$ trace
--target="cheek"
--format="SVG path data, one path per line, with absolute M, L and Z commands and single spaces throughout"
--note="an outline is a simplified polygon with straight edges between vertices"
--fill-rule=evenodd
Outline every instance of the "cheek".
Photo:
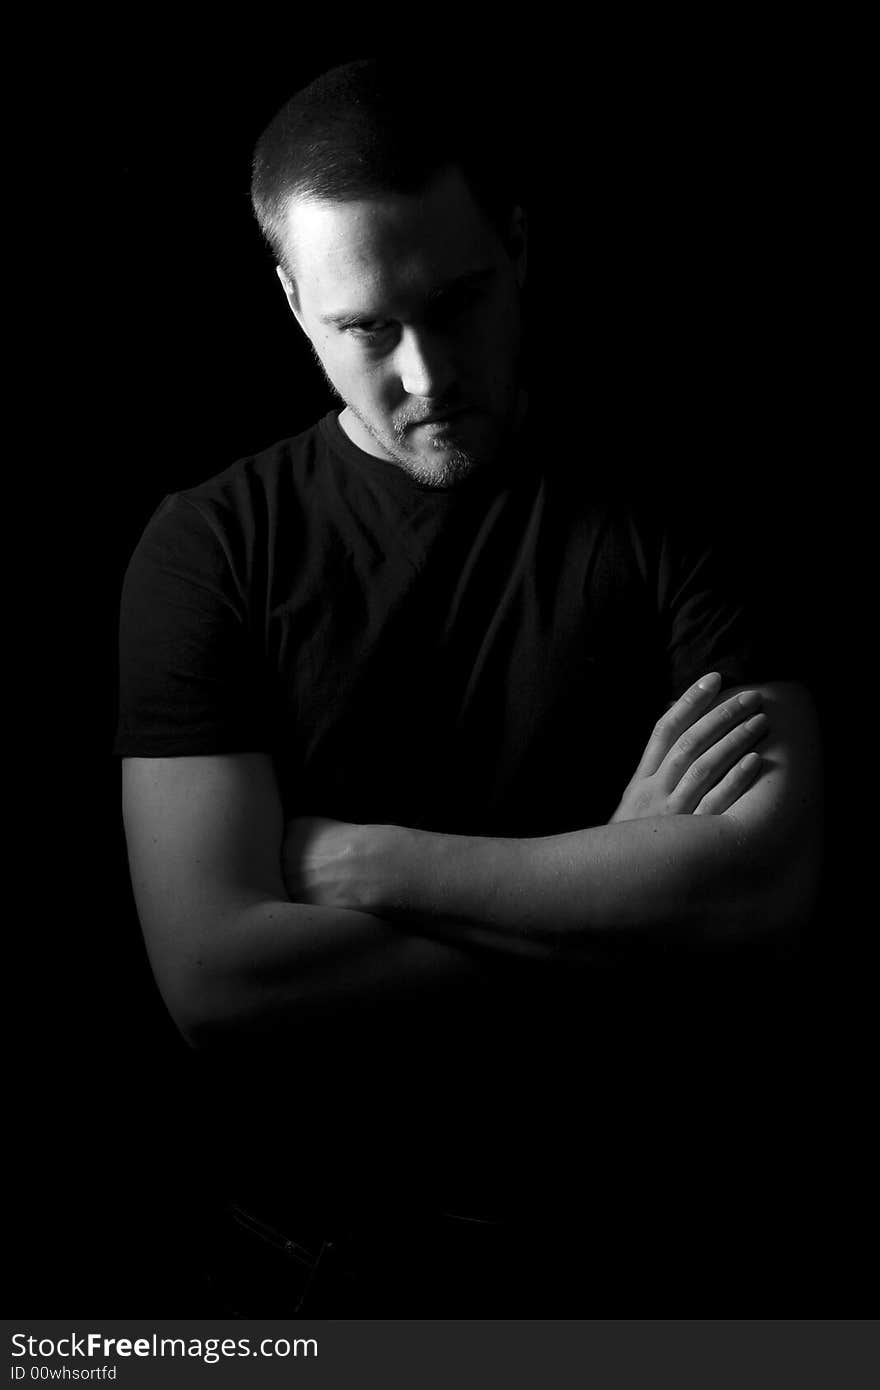
M 362 374 L 354 353 L 349 350 L 347 344 L 334 340 L 322 342 L 319 352 L 320 359 L 327 375 L 341 394 L 349 398 L 352 394 L 363 395 Z
M 341 395 L 355 403 L 373 410 L 390 412 L 398 403 L 400 391 L 391 364 L 383 360 L 371 361 L 356 350 L 338 350 L 333 359 L 327 359 L 325 369 Z
M 473 326 L 473 337 L 483 343 L 503 344 L 508 342 L 515 333 L 519 315 L 518 303 L 514 295 L 504 293 L 499 296 Z
M 507 377 L 512 370 L 516 357 L 519 332 L 519 320 L 515 309 L 511 312 L 509 306 L 499 306 L 498 310 L 490 316 L 486 316 L 478 325 L 474 324 L 468 338 L 465 351 L 470 375 L 486 383 L 496 382 Z

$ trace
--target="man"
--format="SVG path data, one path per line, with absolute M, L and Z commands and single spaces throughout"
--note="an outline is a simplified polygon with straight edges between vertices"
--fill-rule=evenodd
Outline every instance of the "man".
M 566 420 L 554 445 L 527 414 L 521 301 L 526 272 L 526 221 L 495 158 L 468 124 L 394 69 L 367 61 L 328 72 L 280 111 L 257 145 L 252 196 L 290 308 L 343 406 L 303 434 L 162 503 L 131 561 L 122 609 L 122 706 L 116 750 L 124 757 L 124 809 L 133 887 L 156 979 L 181 1032 L 218 1067 L 220 1101 L 249 1118 L 229 1170 L 239 1224 L 310 1272 L 294 1296 L 283 1284 L 240 1304 L 253 1314 L 301 1308 L 383 1315 L 595 1311 L 596 1279 L 584 1284 L 569 1238 L 589 1214 L 606 1290 L 623 1286 L 629 1256 L 596 1221 L 597 1144 L 582 1141 L 584 1066 L 600 1113 L 621 1077 L 595 1058 L 621 1020 L 619 984 L 673 997 L 661 963 L 768 938 L 806 918 L 815 893 L 818 836 L 815 716 L 805 690 L 778 678 L 706 551 L 663 522 L 597 492 L 579 460 L 584 448 Z

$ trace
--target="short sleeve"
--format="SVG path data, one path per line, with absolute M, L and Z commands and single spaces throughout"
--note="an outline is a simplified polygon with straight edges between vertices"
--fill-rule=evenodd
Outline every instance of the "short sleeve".
M 113 752 L 121 756 L 169 756 L 267 749 L 270 739 L 262 660 L 250 626 L 247 603 L 217 524 L 179 493 L 166 498 L 148 524 L 128 566 L 123 585 L 120 616 L 120 660 L 119 715 Z
M 667 697 L 670 704 L 701 676 L 714 669 L 720 672 L 725 686 L 754 682 L 796 678 L 792 653 L 770 639 L 766 612 L 762 613 L 723 546 L 714 545 L 684 531 L 667 528 L 662 541 L 658 579 L 658 600 L 667 660 Z

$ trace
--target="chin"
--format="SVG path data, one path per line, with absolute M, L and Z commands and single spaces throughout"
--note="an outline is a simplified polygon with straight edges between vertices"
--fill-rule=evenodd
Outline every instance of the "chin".
M 435 438 L 428 449 L 420 450 L 418 457 L 427 471 L 433 471 L 456 478 L 465 476 L 496 459 L 501 448 L 501 442 L 491 422 L 484 418 L 469 422 L 469 428 L 451 432 L 444 438 Z
M 458 448 L 449 447 L 442 450 L 437 450 L 428 455 L 406 455 L 398 453 L 394 459 L 408 474 L 423 485 L 438 487 L 448 487 L 462 481 L 482 465 L 479 457 Z
M 499 444 L 492 422 L 485 418 L 469 419 L 466 428 L 448 430 L 428 441 L 424 441 L 418 449 L 408 447 L 405 433 L 393 433 L 371 421 L 369 416 L 349 404 L 349 409 L 382 450 L 385 456 L 422 485 L 432 487 L 449 487 L 463 480 L 497 456 Z

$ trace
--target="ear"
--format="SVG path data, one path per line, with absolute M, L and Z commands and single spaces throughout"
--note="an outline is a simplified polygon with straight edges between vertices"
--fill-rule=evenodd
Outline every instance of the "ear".
M 299 302 L 297 288 L 295 283 L 282 266 L 276 264 L 276 273 L 280 281 L 290 308 L 299 325 L 303 329 L 303 320 Z
M 524 209 L 518 205 L 513 208 L 510 220 L 507 241 L 507 248 L 513 262 L 518 285 L 521 290 L 525 284 L 527 265 L 527 245 L 528 239 L 527 218 Z

